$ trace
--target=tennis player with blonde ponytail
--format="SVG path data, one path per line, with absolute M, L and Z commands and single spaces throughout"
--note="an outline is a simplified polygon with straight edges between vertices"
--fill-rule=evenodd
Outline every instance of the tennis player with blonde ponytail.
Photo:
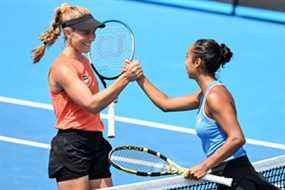
M 51 25 L 47 31 L 42 34 L 39 38 L 43 44 L 33 50 L 32 58 L 34 63 L 38 63 L 44 55 L 46 48 L 52 45 L 63 32 L 65 40 L 65 47 L 50 67 L 48 78 L 48 84 L 56 118 L 56 127 L 58 131 L 57 135 L 52 139 L 51 146 L 49 164 L 49 177 L 56 179 L 59 190 L 91 190 L 112 185 L 110 169 L 110 165 L 108 161 L 108 154 L 111 149 L 111 145 L 103 137 L 104 126 L 99 115 L 100 111 L 112 102 L 129 83 L 139 77 L 140 73 L 140 66 L 136 63 L 132 64 L 107 88 L 99 92 L 97 81 L 91 70 L 90 63 L 85 54 L 89 52 L 96 35 L 95 33 L 98 28 L 104 27 L 104 24 L 95 19 L 87 9 L 79 6 L 75 6 L 68 4 L 63 4 L 56 9 L 54 18 Z

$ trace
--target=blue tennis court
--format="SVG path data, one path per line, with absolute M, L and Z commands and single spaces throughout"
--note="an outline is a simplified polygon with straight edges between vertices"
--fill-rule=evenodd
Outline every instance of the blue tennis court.
M 233 60 L 221 72 L 219 78 L 232 92 L 236 101 L 239 119 L 247 140 L 246 148 L 251 162 L 285 154 L 285 99 L 282 94 L 285 90 L 285 81 L 283 76 L 285 72 L 285 26 L 280 24 L 229 16 L 218 14 L 211 14 L 194 10 L 132 1 L 116 0 L 76 1 L 39 1 L 31 0 L 27 1 L 11 0 L 0 2 L 2 9 L 0 13 L 3 19 L 0 38 L 3 62 L 1 66 L 0 77 L 0 118 L 2 122 L 0 129 L 0 148 L 2 152 L 0 162 L 0 185 L 6 189 L 34 189 L 55 189 L 55 182 L 47 178 L 47 170 L 49 147 L 50 140 L 56 132 L 54 128 L 55 118 L 52 109 L 47 84 L 47 75 L 49 66 L 61 49 L 61 44 L 56 44 L 49 49 L 39 65 L 33 65 L 31 59 L 31 50 L 40 43 L 36 37 L 48 28 L 55 8 L 64 2 L 76 4 L 86 7 L 100 20 L 114 18 L 124 21 L 130 25 L 134 31 L 137 42 L 136 58 L 141 60 L 144 71 L 151 81 L 170 96 L 175 96 L 188 94 L 197 89 L 196 84 L 188 79 L 184 67 L 184 59 L 187 47 L 197 39 L 202 38 L 213 38 L 220 42 L 226 43 L 232 50 L 234 54 Z M 128 144 L 133 144 L 150 147 L 164 153 L 183 166 L 191 166 L 203 158 L 202 150 L 199 139 L 195 136 L 194 125 L 195 111 L 188 112 L 164 113 L 154 106 L 134 82 L 120 95 L 116 111 L 117 138 L 110 140 L 113 146 Z M 113 169 L 113 178 L 114 184 L 123 184 L 150 179 L 125 174 Z M 103 111 L 103 117 L 105 123 L 105 116 Z

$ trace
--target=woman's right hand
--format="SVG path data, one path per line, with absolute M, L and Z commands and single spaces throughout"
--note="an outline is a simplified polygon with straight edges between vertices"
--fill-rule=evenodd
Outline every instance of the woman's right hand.
M 199 164 L 189 169 L 184 173 L 184 177 L 187 178 L 193 179 L 195 180 L 199 180 L 205 176 L 209 170 L 209 169 L 206 164 L 202 163 L 200 164 Z
M 124 65 L 123 68 L 123 72 L 130 81 L 133 81 L 138 79 L 142 77 L 143 75 L 143 70 L 142 70 L 140 62 L 137 60 L 132 61 L 128 60 L 126 60 Z

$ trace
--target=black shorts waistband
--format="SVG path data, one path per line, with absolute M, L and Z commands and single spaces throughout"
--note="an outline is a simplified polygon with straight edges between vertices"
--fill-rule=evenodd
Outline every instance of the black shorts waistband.
M 75 129 L 69 129 L 61 130 L 63 129 L 58 129 L 57 135 L 70 135 L 68 134 L 74 135 L 78 135 L 88 137 L 90 136 L 95 137 L 93 136 L 99 137 L 103 137 L 103 133 L 100 131 L 87 131 Z
M 238 157 L 230 160 L 224 161 L 219 164 L 215 167 L 213 168 L 217 168 L 232 167 L 250 167 L 252 166 L 247 156 L 248 155 L 243 155 L 245 156 Z
M 250 163 L 249 159 L 248 159 L 247 155 L 244 155 L 239 157 L 226 161 L 225 162 L 229 164 L 234 164 L 237 163 L 235 164 L 244 163 Z
M 234 172 L 238 171 L 239 174 L 240 172 L 244 174 L 246 173 L 250 173 L 254 171 L 254 168 L 246 155 L 243 156 L 239 157 L 231 160 L 225 161 L 219 164 L 213 168 L 212 167 L 212 172 L 215 174 L 222 175 L 226 174 L 229 172 Z

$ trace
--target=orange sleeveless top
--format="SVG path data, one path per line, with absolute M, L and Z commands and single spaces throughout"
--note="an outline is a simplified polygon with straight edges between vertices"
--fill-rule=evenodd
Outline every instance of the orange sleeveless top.
M 89 112 L 80 106 L 75 103 L 67 94 L 64 90 L 61 91 L 56 93 L 51 91 L 50 92 L 53 106 L 56 117 L 56 123 L 55 127 L 58 129 L 75 129 L 87 131 L 104 131 L 104 126 L 99 113 L 93 113 Z M 64 64 L 68 63 L 68 66 L 72 67 L 78 71 L 78 76 L 89 88 L 93 95 L 94 94 L 99 92 L 98 83 L 91 69 L 87 60 L 83 62 L 68 58 L 62 55 L 56 59 L 53 65 L 58 64 Z

